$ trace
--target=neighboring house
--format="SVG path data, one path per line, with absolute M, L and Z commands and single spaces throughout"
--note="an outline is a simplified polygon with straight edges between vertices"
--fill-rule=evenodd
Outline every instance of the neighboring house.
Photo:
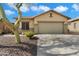
M 70 20 L 70 18 L 59 13 L 55 11 L 51 10 L 48 11 L 43 13 L 39 15 L 32 17 L 22 17 L 22 19 L 20 23 L 19 30 L 22 31 L 31 30 L 35 32 L 36 33 L 45 33 L 43 34 L 48 33 L 53 34 L 51 33 L 56 34 L 67 33 L 67 29 L 68 31 L 66 24 L 64 23 L 68 21 L 69 18 Z
M 74 18 L 76 19 L 70 19 L 68 23 L 68 27 L 70 32 L 78 32 L 79 34 L 79 18 Z
M 0 30 L 4 30 L 4 24 L 3 26 L 2 22 L 0 22 Z
M 7 33 L 11 32 L 0 20 L 0 30 L 1 30 L 5 33 Z

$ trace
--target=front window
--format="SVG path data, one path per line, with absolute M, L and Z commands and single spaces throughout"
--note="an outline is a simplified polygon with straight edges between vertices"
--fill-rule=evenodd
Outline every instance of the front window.
M 22 30 L 29 30 L 29 22 L 22 22 Z

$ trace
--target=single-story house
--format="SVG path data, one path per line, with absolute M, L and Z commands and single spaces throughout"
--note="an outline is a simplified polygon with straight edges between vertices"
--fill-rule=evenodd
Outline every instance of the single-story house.
M 70 32 L 78 32 L 79 34 L 79 16 L 78 18 L 72 19 L 71 18 L 68 22 L 68 27 Z
M 8 28 L 3 24 L 4 23 L 0 21 L 0 30 L 4 32 L 4 33 L 8 33 L 12 31 L 8 30 L 10 29 Z
M 22 19 L 20 23 L 19 30 L 20 31 L 32 30 L 33 31 L 36 33 L 41 33 L 45 34 L 48 33 L 53 34 L 51 33 L 56 34 L 67 33 L 68 31 L 67 24 L 65 24 L 68 20 L 69 19 L 71 18 L 66 16 L 65 16 L 53 10 L 49 10 L 49 11 L 43 13 L 32 17 L 22 17 Z M 17 18 L 16 19 L 17 21 Z

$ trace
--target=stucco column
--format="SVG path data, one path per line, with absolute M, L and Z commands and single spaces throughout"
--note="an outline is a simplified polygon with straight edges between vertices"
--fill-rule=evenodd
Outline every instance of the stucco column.
M 68 34 L 68 24 L 66 23 L 64 23 L 64 34 Z
M 34 32 L 37 33 L 38 33 L 38 22 L 36 20 L 34 23 Z

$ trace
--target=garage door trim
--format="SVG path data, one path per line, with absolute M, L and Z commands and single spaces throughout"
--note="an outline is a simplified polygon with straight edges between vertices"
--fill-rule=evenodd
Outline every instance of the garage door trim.
M 38 21 L 38 23 L 64 23 L 64 21 Z

